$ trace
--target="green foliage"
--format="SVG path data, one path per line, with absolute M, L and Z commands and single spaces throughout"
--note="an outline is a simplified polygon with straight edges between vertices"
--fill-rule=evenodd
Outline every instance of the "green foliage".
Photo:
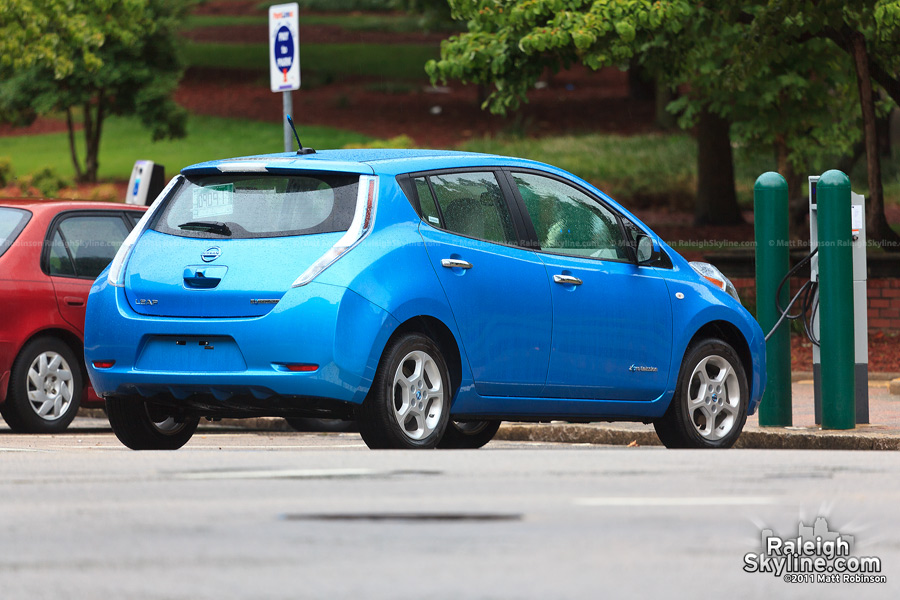
M 139 159 L 150 159 L 163 165 L 170 176 L 185 166 L 206 160 L 283 151 L 283 126 L 279 123 L 190 115 L 186 125 L 186 137 L 182 140 L 154 140 L 136 117 L 110 117 L 105 127 L 106 139 L 100 151 L 100 177 L 107 179 L 128 179 L 135 161 Z M 73 177 L 74 171 L 68 159 L 68 142 L 64 133 L 10 137 L 0 137 L 0 154 L 13 156 L 16 172 L 25 173 L 37 171 L 45 165 L 52 164 L 63 177 Z M 364 143 L 371 138 L 355 132 L 305 124 L 298 117 L 297 126 L 303 144 L 317 149 L 340 148 L 351 143 Z
M 174 0 L 82 0 L 77 3 L 54 0 L 5 0 L 0 15 L 0 113 L 0 119 L 20 123 L 32 122 L 38 115 L 80 107 L 85 114 L 84 129 L 86 155 L 83 169 L 74 156 L 76 173 L 89 181 L 96 177 L 97 157 L 104 118 L 110 114 L 137 114 L 156 139 L 184 135 L 185 113 L 171 98 L 182 71 L 177 49 L 176 30 L 191 2 Z
M 19 178 L 16 183 L 22 190 L 27 195 L 29 189 L 33 188 L 37 190 L 41 196 L 50 198 L 56 197 L 61 189 L 72 186 L 71 179 L 60 176 L 52 167 L 45 167 L 33 173 Z
M 8 185 L 14 180 L 14 172 L 12 166 L 11 158 L 8 156 L 0 156 L 0 188 L 6 187 Z

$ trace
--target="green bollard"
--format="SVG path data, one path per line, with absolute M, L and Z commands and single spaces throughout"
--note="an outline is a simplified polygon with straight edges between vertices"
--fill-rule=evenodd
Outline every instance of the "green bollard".
M 829 170 L 820 177 L 816 185 L 818 227 L 819 307 L 822 403 L 822 429 L 853 429 L 855 425 L 855 371 L 854 312 L 851 231 L 851 190 L 849 178 L 841 171 Z
M 789 270 L 788 189 L 785 178 L 775 172 L 767 172 L 759 177 L 754 186 L 754 219 L 756 250 L 756 281 L 757 319 L 764 333 L 768 333 L 780 317 L 775 301 L 778 286 Z M 790 325 L 785 321 L 766 343 L 766 362 L 767 384 L 759 409 L 759 426 L 785 427 L 792 425 L 791 366 L 790 351 Z M 788 304 L 789 286 L 785 285 L 779 298 L 782 308 Z

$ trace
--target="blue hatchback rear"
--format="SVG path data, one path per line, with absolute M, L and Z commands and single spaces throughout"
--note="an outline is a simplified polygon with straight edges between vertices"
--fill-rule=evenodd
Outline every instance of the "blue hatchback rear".
M 363 438 L 371 448 L 476 448 L 490 441 L 502 420 L 630 420 L 653 422 L 662 441 L 672 447 L 728 447 L 757 406 L 765 385 L 763 335 L 725 277 L 711 265 L 688 263 L 624 208 L 585 181 L 548 165 L 512 158 L 460 152 L 365 150 L 258 156 L 205 163 L 186 168 L 165 189 L 91 289 L 85 331 L 85 356 L 94 389 L 105 398 L 112 428 L 123 443 L 134 449 L 178 448 L 189 440 L 201 418 L 271 416 L 357 419 Z

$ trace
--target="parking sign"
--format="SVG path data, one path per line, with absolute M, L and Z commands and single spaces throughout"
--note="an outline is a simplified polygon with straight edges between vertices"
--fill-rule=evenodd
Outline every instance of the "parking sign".
M 298 3 L 291 3 L 271 6 L 269 10 L 270 74 L 271 89 L 274 93 L 300 89 L 299 34 Z

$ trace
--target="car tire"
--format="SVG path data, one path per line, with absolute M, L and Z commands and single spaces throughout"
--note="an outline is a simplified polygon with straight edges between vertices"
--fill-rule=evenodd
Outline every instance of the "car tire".
M 356 422 L 342 419 L 318 418 L 294 417 L 286 417 L 285 420 L 292 429 L 299 432 L 331 432 L 340 433 L 357 431 L 358 427 Z
M 0 412 L 12 430 L 19 433 L 60 433 L 68 427 L 77 414 L 83 391 L 82 364 L 68 345 L 58 338 L 45 336 L 31 340 L 21 349 L 12 366 L 6 402 L 0 405 Z
M 477 421 L 461 422 L 451 421 L 447 426 L 443 436 L 438 444 L 438 448 L 445 449 L 478 449 L 490 442 L 496 434 L 501 424 L 500 420 L 489 420 L 485 421 Z
M 157 405 L 149 404 L 141 399 L 125 397 L 106 398 L 106 408 L 110 424 L 117 438 L 127 447 L 133 450 L 177 450 L 188 442 L 196 430 L 200 419 L 195 416 L 185 416 L 177 418 L 164 408 Z
M 654 424 L 659 439 L 667 448 L 728 448 L 734 445 L 746 422 L 749 391 L 746 374 L 738 355 L 730 345 L 719 339 L 709 339 L 688 348 L 681 366 L 675 394 L 665 415 Z
M 360 434 L 370 449 L 434 449 L 443 435 L 449 419 L 451 392 L 448 369 L 439 349 L 431 339 L 420 334 L 410 333 L 391 341 L 383 354 L 370 391 L 361 408 L 359 424 Z

